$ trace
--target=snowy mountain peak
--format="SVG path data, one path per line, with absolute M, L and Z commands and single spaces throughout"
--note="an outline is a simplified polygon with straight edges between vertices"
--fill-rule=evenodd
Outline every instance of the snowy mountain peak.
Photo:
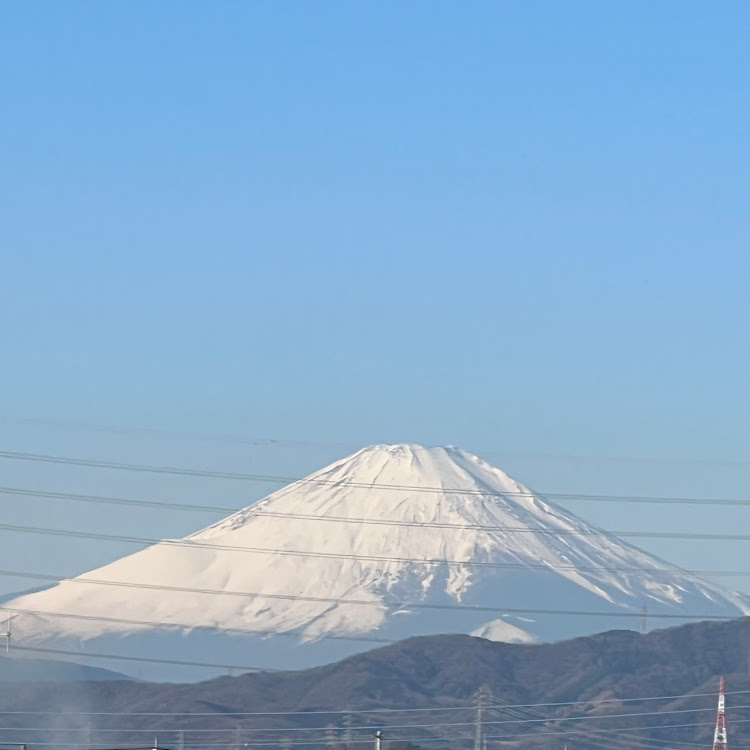
M 516 641 L 560 638 L 623 624 L 610 614 L 639 614 L 645 604 L 651 614 L 749 614 L 749 599 L 687 573 L 598 529 L 561 507 L 547 501 L 490 464 L 460 449 L 401 444 L 369 446 L 277 491 L 258 502 L 186 538 L 165 541 L 44 591 L 19 598 L 6 605 L 18 613 L 13 632 L 30 643 L 86 643 L 102 640 L 121 648 L 121 639 L 158 635 L 160 644 L 171 642 L 169 632 L 200 634 L 213 627 L 224 646 L 228 631 L 250 633 L 288 636 L 273 650 L 265 640 L 257 660 L 296 653 L 294 667 L 340 656 L 324 639 L 393 638 L 440 632 L 465 632 Z M 592 610 L 603 617 L 535 616 L 539 610 Z M 299 645 L 291 653 L 289 636 Z M 348 644 L 349 652 L 365 646 Z
M 547 512 L 551 509 L 529 490 L 498 469 L 471 454 L 454 447 L 425 447 L 413 444 L 378 445 L 364 448 L 353 454 L 285 487 L 253 505 L 192 536 L 196 540 L 215 536 L 241 527 L 271 513 L 292 516 L 299 514 L 344 518 L 354 523 L 359 519 L 405 520 L 413 522 L 462 521 L 478 524 L 492 520 L 502 509 L 517 516 L 521 509 Z
M 452 487 L 463 489 L 468 487 L 474 489 L 477 481 L 489 480 L 497 490 L 516 488 L 517 483 L 500 470 L 493 467 L 475 456 L 455 447 L 437 447 L 429 448 L 414 444 L 379 444 L 364 448 L 354 454 L 311 475 L 310 480 L 326 477 L 335 477 L 347 481 L 365 484 L 429 487 L 440 489 L 446 486 L 449 479 L 454 479 Z

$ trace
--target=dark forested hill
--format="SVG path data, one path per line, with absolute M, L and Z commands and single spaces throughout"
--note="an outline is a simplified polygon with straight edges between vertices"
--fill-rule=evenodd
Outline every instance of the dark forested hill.
M 467 636 L 437 636 L 411 639 L 327 666 L 301 672 L 250 674 L 185 685 L 124 682 L 76 682 L 62 690 L 55 684 L 17 684 L 13 690 L 0 690 L 0 718 L 4 728 L 0 742 L 54 742 L 60 746 L 89 743 L 92 748 L 149 742 L 158 734 L 161 746 L 210 747 L 240 750 L 246 747 L 314 747 L 313 743 L 367 747 L 376 728 L 382 728 L 388 740 L 410 740 L 428 747 L 467 747 L 475 741 L 478 691 L 485 689 L 482 719 L 489 746 L 521 747 L 533 734 L 536 748 L 562 748 L 562 743 L 589 748 L 685 748 L 692 743 L 709 747 L 719 674 L 727 675 L 729 728 L 735 747 L 750 739 L 750 679 L 747 675 L 750 649 L 750 620 L 692 624 L 642 635 L 629 631 L 615 631 L 553 644 L 535 645 L 501 644 Z M 18 711 L 33 712 L 20 718 Z

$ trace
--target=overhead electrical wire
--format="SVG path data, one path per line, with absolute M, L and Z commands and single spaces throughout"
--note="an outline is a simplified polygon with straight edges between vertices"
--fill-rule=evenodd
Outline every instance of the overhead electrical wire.
M 163 539 L 125 535 L 118 535 L 34 526 L 16 525 L 1 523 L 0 531 L 69 537 L 147 545 L 161 544 L 173 546 L 244 552 L 290 554 L 301 556 L 322 557 L 352 557 L 345 554 L 280 550 L 280 549 L 219 544 L 190 539 Z M 679 539 L 694 540 L 750 541 L 750 534 L 739 534 L 683 532 L 606 531 L 595 529 L 590 531 L 570 530 L 555 530 L 547 528 L 522 527 L 478 526 L 477 529 L 508 533 L 531 534 L 539 534 L 547 536 L 588 536 Z M 436 560 L 456 564 L 485 565 L 493 568 L 497 563 Z M 393 561 L 421 562 L 435 562 L 430 560 L 406 558 L 394 558 Z M 334 519 L 314 516 L 307 520 L 333 520 L 342 521 L 343 517 Z M 456 529 L 471 528 L 455 525 Z M 388 558 L 376 558 L 372 559 L 388 561 Z M 360 519 L 346 519 L 353 523 Z M 365 556 L 356 555 L 357 559 L 361 559 Z M 417 523 L 407 525 L 424 526 Z M 283 517 L 292 518 L 292 514 Z
M 328 745 L 327 738 L 323 737 L 315 740 L 288 742 L 278 740 L 271 742 L 218 742 L 202 739 L 191 742 L 184 737 L 180 742 L 179 734 L 188 734 L 193 730 L 168 731 L 167 734 L 175 734 L 180 748 L 201 748 L 207 750 L 214 748 L 233 748 L 237 750 L 244 747 L 275 745 L 283 747 L 305 745 Z M 643 737 L 635 736 L 630 744 L 624 742 L 614 744 L 614 747 L 631 748 L 634 740 L 642 750 L 662 750 L 665 745 L 672 747 L 705 747 L 696 743 L 663 740 L 658 746 L 653 740 L 644 741 Z M 444 738 L 418 737 L 397 737 L 393 738 L 389 736 L 389 741 L 414 742 L 437 741 L 472 742 L 473 736 Z M 34 746 L 47 746 L 80 748 L 81 742 L 35 742 Z M 125 743 L 118 743 L 118 747 L 110 750 L 153 750 L 153 746 L 144 747 Z M 347 745 L 372 744 L 372 739 L 351 739 L 336 744 Z M 104 750 L 94 743 L 87 744 L 90 750 Z M 616 737 L 607 737 L 607 747 L 612 747 Z M 504 735 L 497 735 L 497 738 L 515 739 L 518 735 Z M 165 732 L 159 730 L 154 733 L 164 736 Z M 595 735 L 604 734 L 604 731 L 594 731 Z M 18 750 L 18 745 L 14 745 L 14 750 Z
M 316 740 L 296 741 L 283 741 L 275 740 L 264 742 L 253 741 L 240 743 L 234 742 L 193 741 L 195 742 L 184 741 L 180 743 L 177 736 L 179 746 L 185 748 L 201 748 L 201 750 L 212 750 L 222 748 L 231 748 L 235 749 L 247 747 L 289 747 L 318 745 L 326 745 L 326 738 L 322 737 Z M 405 737 L 388 735 L 388 742 L 415 742 L 419 743 L 448 742 L 462 742 L 471 743 L 474 739 L 474 735 L 468 735 L 464 737 Z M 153 750 L 139 745 L 124 743 L 118 743 L 118 748 L 103 748 L 93 743 L 89 750 Z M 47 747 L 51 746 L 55 747 L 80 748 L 81 742 L 63 743 L 59 742 L 33 742 L 34 746 Z M 583 732 L 567 732 L 561 733 L 546 732 L 536 733 L 532 737 L 545 736 L 561 736 L 587 734 Z M 353 745 L 372 745 L 372 738 L 362 739 L 352 739 L 340 744 Z M 488 735 L 486 739 L 522 739 L 529 736 L 501 734 L 503 735 Z M 696 745 L 677 741 L 667 743 L 673 747 L 691 747 Z M 605 749 L 612 745 L 594 745 Z M 707 725 L 680 725 L 684 726 L 709 726 Z M 649 745 L 644 743 L 643 747 L 648 749 Z M 616 729 L 611 732 L 616 733 Z
M 614 744 L 615 748 L 620 747 L 624 750 L 632 750 L 633 743 L 637 742 L 640 750 L 664 750 L 663 745 L 674 745 L 672 741 L 650 738 L 647 743 L 642 736 L 622 731 L 615 737 L 607 737 L 609 748 Z M 529 706 L 514 707 L 510 704 L 502 704 L 504 708 L 490 707 L 486 709 L 490 714 L 502 709 L 503 713 L 514 716 L 538 718 L 544 718 L 545 714 L 537 708 Z M 589 738 L 604 732 L 587 727 Z M 703 747 L 703 745 L 688 743 L 679 743 L 684 746 Z
M 527 734 L 507 735 L 508 734 L 496 735 L 486 735 L 486 739 L 499 739 L 522 738 L 552 736 L 564 736 L 587 735 L 590 733 L 590 729 L 576 730 L 548 731 L 536 732 L 531 735 Z M 713 722 L 695 722 L 691 723 L 643 726 L 639 727 L 626 727 L 626 729 L 633 729 L 637 728 L 639 731 L 654 730 L 664 730 L 699 727 L 710 727 L 714 725 Z M 598 734 L 610 733 L 616 734 L 622 731 L 622 727 L 617 728 L 596 730 Z M 424 740 L 420 739 L 420 741 L 446 741 L 452 738 L 425 738 Z M 734 720 L 732 724 L 742 724 L 750 722 L 750 719 L 744 720 Z M 472 739 L 468 737 L 465 739 Z
M 84 502 L 160 509 L 184 512 L 218 513 L 233 514 L 246 510 L 249 506 L 237 507 L 136 499 L 14 487 L 0 487 L 0 494 Z M 620 503 L 675 504 L 750 507 L 750 499 L 734 499 L 686 498 L 629 495 L 627 496 L 548 493 L 533 492 L 542 499 L 551 497 L 557 499 Z M 258 515 L 288 515 L 263 512 Z M 488 493 L 490 497 L 501 496 L 501 493 Z M 359 522 L 375 522 L 371 519 L 363 519 Z M 518 493 L 523 496 L 529 496 L 528 493 Z M 382 521 L 381 523 L 400 523 Z
M 715 712 L 715 707 L 705 707 L 703 708 L 679 709 L 661 711 L 637 712 L 581 716 L 553 717 L 548 716 L 536 718 L 510 719 L 455 722 L 444 722 L 440 721 L 420 724 L 388 724 L 389 730 L 410 729 L 428 729 L 450 727 L 470 727 L 478 725 L 489 727 L 522 724 L 549 723 L 559 724 L 565 722 L 593 721 L 660 716 L 670 716 L 689 713 Z M 262 727 L 252 726 L 247 728 L 254 732 L 272 733 L 325 732 L 329 726 L 303 727 Z M 94 729 L 101 733 L 153 733 L 154 728 L 107 727 Z M 191 733 L 220 733 L 235 732 L 238 727 L 227 727 L 225 728 L 190 728 Z M 49 727 L 0 727 L 0 731 L 49 731 Z M 383 729 L 382 724 L 356 726 L 357 731 L 365 731 Z M 181 732 L 181 727 L 160 727 L 159 731 L 168 732 Z M 69 728 L 56 728 L 55 731 L 81 731 L 81 727 Z M 750 709 L 750 705 L 732 706 L 732 710 Z
M 0 610 L 12 614 L 28 614 L 40 617 L 70 619 L 140 626 L 215 632 L 256 636 L 291 637 L 299 638 L 299 632 L 276 632 L 230 627 L 120 618 L 26 609 L 15 607 L 9 607 L 2 605 Z M 254 666 L 181 661 L 113 654 L 106 654 L 40 647 L 21 646 L 16 643 L 13 650 L 101 659 L 114 659 L 124 661 L 171 664 L 229 670 L 260 671 L 280 671 L 272 669 Z M 510 614 L 543 614 L 567 616 L 641 617 L 636 613 L 579 612 L 571 610 L 531 610 L 511 608 L 465 607 L 458 605 L 422 605 L 407 605 L 416 608 L 461 609 L 471 611 L 489 611 Z M 364 636 L 350 636 L 330 634 L 322 637 L 321 640 L 337 640 L 374 642 L 384 645 L 395 641 Z M 652 616 L 667 619 L 701 619 L 714 621 L 736 619 L 728 616 L 677 615 L 665 614 Z M 267 598 L 294 598 L 293 596 L 283 597 L 266 595 Z M 342 600 L 330 598 L 322 601 L 339 602 Z M 371 604 L 354 599 L 351 603 Z
M 574 701 L 553 701 L 515 704 L 509 703 L 489 703 L 482 706 L 488 710 L 558 708 L 569 706 L 595 706 L 626 703 L 645 703 L 657 701 L 671 701 L 710 698 L 716 698 L 716 692 L 688 693 L 646 696 L 593 699 L 581 699 Z M 480 704 L 475 702 L 461 706 L 433 706 L 409 708 L 393 708 L 355 709 L 351 707 L 329 710 L 274 711 L 249 712 L 225 710 L 220 715 L 228 717 L 308 716 L 315 715 L 354 715 L 386 713 L 390 714 L 464 711 L 476 711 Z M 216 716 L 217 712 L 142 712 L 130 710 L 124 712 L 82 711 L 10 711 L 0 710 L 0 715 L 71 716 L 136 716 L 141 717 L 154 716 L 165 717 L 188 716 Z M 750 694 L 750 690 L 737 690 L 724 692 L 725 697 Z
M 507 533 L 526 533 L 559 536 L 615 536 L 637 538 L 700 539 L 706 540 L 719 539 L 725 541 L 750 541 L 750 535 L 724 534 L 714 534 L 699 532 L 660 532 L 638 531 L 607 531 L 591 527 L 587 530 L 559 529 L 547 527 L 516 527 L 475 524 L 456 524 L 446 523 L 373 519 L 354 517 L 319 515 L 295 513 L 281 513 L 260 510 L 248 512 L 255 517 L 273 517 L 315 521 L 357 523 L 367 525 L 405 526 L 409 527 L 495 531 Z
M 10 614 L 28 614 L 43 617 L 80 620 L 84 621 L 103 622 L 151 627 L 175 628 L 183 630 L 221 632 L 219 633 L 259 636 L 298 637 L 300 633 L 286 632 L 278 633 L 274 631 L 224 626 L 165 622 L 119 618 L 70 613 L 54 612 L 13 607 L 1 605 L 0 610 Z M 338 640 L 384 644 L 394 643 L 394 641 L 380 638 L 364 636 L 351 636 L 331 634 L 321 637 L 321 640 Z M 337 601 L 335 598 L 327 601 Z M 14 645 L 14 649 L 19 647 Z
M 312 514 L 292 513 L 282 513 L 250 508 L 240 508 L 154 501 L 149 501 L 101 496 L 6 487 L 0 487 L 0 494 L 69 500 L 137 507 L 233 514 L 245 511 L 253 518 L 263 517 L 328 522 L 355 523 L 365 525 L 382 525 L 386 526 L 495 531 L 514 533 L 545 533 L 559 535 L 603 535 L 663 537 L 662 532 L 618 531 L 609 531 L 594 529 L 585 531 L 524 528 L 478 524 L 458 524 L 443 522 L 396 520 L 339 516 L 321 516 Z M 733 539 L 743 541 L 750 539 L 748 535 L 709 535 L 687 532 L 676 535 L 670 534 L 667 538 Z M 674 502 L 719 503 L 725 501 L 690 501 L 674 500 Z M 750 506 L 750 500 L 730 503 Z M 581 496 L 577 496 L 582 499 L 592 499 Z
M 529 615 L 551 615 L 585 617 L 607 617 L 631 619 L 644 617 L 642 612 L 628 612 L 539 608 L 524 608 L 481 605 L 435 604 L 420 602 L 383 602 L 343 598 L 255 592 L 232 592 L 228 595 L 263 599 L 312 602 L 331 604 L 368 606 L 402 610 L 411 609 Z M 210 630 L 216 632 L 269 635 L 269 631 L 257 631 L 239 628 L 230 628 L 211 625 L 200 625 L 171 622 L 161 622 L 37 610 L 1 605 L 0 611 L 49 617 L 69 618 L 82 620 L 194 630 Z M 695 613 L 648 613 L 648 619 L 724 621 L 739 619 L 740 615 L 715 615 Z M 102 581 L 103 585 L 195 593 L 202 593 L 199 589 L 119 582 Z M 349 640 L 388 643 L 388 640 L 376 640 L 368 637 L 331 635 L 326 637 Z M 208 594 L 217 593 L 213 590 L 206 590 Z
M 664 573 L 673 574 L 677 572 L 706 576 L 746 577 L 750 575 L 750 571 L 699 570 L 676 568 L 660 568 L 601 566 L 583 566 L 551 564 L 486 562 L 461 561 L 441 559 L 403 558 L 350 555 L 340 555 L 333 553 L 321 553 L 274 549 L 260 549 L 256 551 L 289 556 L 337 558 L 430 564 L 445 564 L 470 567 L 485 567 L 502 569 L 558 571 L 563 570 L 594 572 L 649 573 Z M 0 576 L 25 578 L 36 580 L 86 582 L 96 583 L 97 581 L 80 577 L 73 578 L 51 574 L 35 573 L 5 570 L 0 570 Z M 201 589 L 199 593 L 214 593 L 218 595 L 233 594 L 222 590 Z
M 676 743 L 665 740 L 651 738 L 646 742 L 642 736 L 629 734 L 624 731 L 620 731 L 613 737 L 607 736 L 607 746 L 608 750 L 620 748 L 622 750 L 631 750 L 635 741 L 641 750 L 664 750 L 664 745 L 672 746 Z M 514 708 L 506 703 L 503 709 L 488 708 L 487 713 L 492 714 L 499 710 L 512 716 L 538 718 L 550 718 L 537 708 L 531 707 L 520 707 Z M 607 731 L 586 726 L 587 740 L 595 739 L 600 734 L 605 735 Z M 694 746 L 689 743 L 681 743 L 685 746 Z M 697 747 L 703 747 L 700 745 L 693 745 Z
M 243 665 L 231 665 L 215 663 L 145 657 L 95 653 L 65 649 L 58 649 L 39 647 L 21 646 L 13 643 L 12 650 L 36 653 L 104 659 L 110 659 L 122 661 L 171 665 L 191 667 L 195 667 L 252 672 L 278 672 L 282 670 Z
M 588 728 L 580 730 L 560 730 L 518 734 L 506 734 L 486 735 L 486 740 L 529 739 L 531 736 L 535 739 L 544 737 L 589 735 L 592 730 Z M 655 725 L 636 727 L 623 727 L 595 730 L 597 735 L 618 734 L 624 729 L 644 731 L 677 729 L 714 726 L 712 722 L 694 722 L 679 724 Z M 436 737 L 432 736 L 420 737 L 417 742 L 442 742 L 471 741 L 475 738 L 472 733 L 464 737 L 448 736 Z M 283 740 L 283 747 L 320 745 L 325 743 L 325 738 L 321 737 L 313 740 Z M 279 738 L 265 741 L 252 740 L 240 743 L 242 747 L 255 747 L 280 746 Z M 239 746 L 237 742 L 210 742 L 210 747 L 215 748 L 222 747 L 227 748 Z M 387 741 L 415 741 L 414 737 L 394 735 L 388 734 Z M 167 730 L 150 730 L 150 732 L 177 734 L 181 732 L 188 734 L 194 730 L 173 729 Z M 373 740 L 369 738 L 360 740 L 352 739 L 348 744 L 371 744 Z M 750 719 L 737 719 L 732 724 L 742 724 L 750 722 Z M 62 743 L 53 743 L 58 746 L 73 747 L 81 743 L 71 743 L 67 746 Z M 252 727 L 248 727 L 247 731 L 257 731 Z M 122 734 L 127 734 L 129 730 L 120 730 Z M 200 747 L 206 747 L 207 743 L 201 743 Z M 387 730 L 388 726 L 377 728 Z M 46 743 L 33 743 L 40 746 Z M 87 731 L 82 728 L 77 731 Z M 683 744 L 676 741 L 676 745 Z
M 238 512 L 239 508 L 158 501 L 141 500 L 75 493 L 40 490 L 12 487 L 0 487 L 0 494 L 7 495 L 48 499 L 56 499 L 101 504 L 105 504 L 179 511 L 219 513 L 232 514 Z
M 567 736 L 588 735 L 591 730 L 587 729 L 577 730 L 545 731 L 512 735 L 505 734 L 491 735 L 486 735 L 486 740 L 525 739 L 552 736 Z M 670 725 L 654 725 L 636 728 L 641 731 L 650 730 L 665 730 L 682 728 L 705 727 L 713 727 L 713 722 L 698 722 Z M 419 742 L 440 742 L 455 741 L 456 737 L 426 737 L 419 739 Z M 622 728 L 617 728 L 596 730 L 598 734 L 610 733 L 615 734 L 621 732 Z M 286 745 L 319 744 L 321 740 L 313 741 L 283 743 Z M 388 739 L 393 741 L 404 740 L 408 741 L 412 738 L 395 736 Z M 734 720 L 732 724 L 742 724 L 750 722 L 750 720 Z M 472 741 L 475 737 L 471 734 L 462 739 L 466 741 Z M 258 745 L 268 745 L 277 744 L 273 741 L 258 743 Z
M 607 750 L 620 748 L 622 750 L 633 750 L 633 746 L 637 746 L 639 750 L 665 750 L 665 747 L 673 747 L 677 746 L 691 748 L 705 748 L 704 744 L 686 742 L 682 741 L 678 742 L 656 738 L 644 738 L 643 736 L 625 731 L 623 731 L 614 736 L 601 737 L 602 744 L 606 738 Z M 603 730 L 597 730 L 589 729 L 589 738 L 597 739 Z
M 50 426 L 56 428 L 70 428 L 117 434 L 128 434 L 145 435 L 162 438 L 183 439 L 205 442 L 228 443 L 235 443 L 259 447 L 272 447 L 283 446 L 340 448 L 347 450 L 358 450 L 362 444 L 354 442 L 332 442 L 328 441 L 221 434 L 197 433 L 141 426 L 140 427 L 82 422 L 71 420 L 6 415 L 0 415 L 0 421 L 24 425 Z M 707 459 L 685 458 L 680 459 L 631 457 L 561 453 L 522 452 L 492 449 L 480 451 L 484 455 L 500 455 L 530 458 L 582 461 L 663 464 L 717 465 L 734 467 L 750 465 L 750 461 L 734 459 Z
M 428 494 L 450 494 L 483 497 L 525 497 L 554 498 L 560 500 L 583 500 L 613 502 L 633 502 L 691 504 L 737 505 L 750 505 L 750 499 L 735 500 L 718 498 L 686 498 L 662 496 L 624 496 L 596 494 L 536 492 L 531 490 L 524 492 L 500 492 L 460 488 L 426 487 L 416 485 L 360 482 L 311 476 L 301 477 L 255 474 L 127 463 L 12 451 L 0 451 L 0 458 L 114 470 L 222 479 L 287 485 L 292 484 L 307 484 L 377 490 L 407 491 Z
M 414 562 L 430 564 L 451 564 L 475 567 L 555 570 L 566 570 L 636 573 L 680 572 L 706 576 L 729 577 L 745 577 L 750 575 L 750 571 L 670 568 L 533 564 L 484 561 L 473 561 L 375 556 L 227 545 L 218 545 L 192 540 L 174 540 L 109 534 L 7 524 L 0 524 L 0 530 L 11 532 L 61 536 L 144 545 L 165 544 L 195 548 L 199 547 L 253 553 L 268 553 L 292 556 L 361 559 L 388 562 Z M 377 525 L 468 530 L 496 531 L 506 533 L 538 533 L 556 535 L 603 535 L 661 537 L 687 539 L 718 539 L 726 541 L 750 541 L 750 535 L 725 534 L 640 532 L 636 531 L 608 532 L 594 529 L 590 531 L 560 530 L 481 525 L 476 525 L 322 516 L 307 514 L 287 514 L 253 510 L 252 517 L 271 517 L 317 521 L 328 521 Z M 196 509 L 214 512 L 225 512 L 233 509 L 200 506 L 72 495 L 65 493 L 47 493 L 39 491 L 0 487 L 0 493 L 61 498 L 70 498 L 153 507 L 173 506 L 179 509 Z

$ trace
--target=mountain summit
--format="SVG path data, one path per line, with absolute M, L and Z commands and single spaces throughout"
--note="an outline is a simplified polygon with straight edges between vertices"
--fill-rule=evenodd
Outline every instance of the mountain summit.
M 455 448 L 426 448 L 414 445 L 377 445 L 363 449 L 184 539 L 165 541 L 46 590 L 15 599 L 5 606 L 17 612 L 13 636 L 18 645 L 42 644 L 101 653 L 152 653 L 179 659 L 210 646 L 211 662 L 219 655 L 236 665 L 307 666 L 365 649 L 374 642 L 432 633 L 472 633 L 497 640 L 527 642 L 577 635 L 634 623 L 645 605 L 650 614 L 739 616 L 750 612 L 750 599 L 676 568 L 624 542 L 551 503 L 476 456 Z

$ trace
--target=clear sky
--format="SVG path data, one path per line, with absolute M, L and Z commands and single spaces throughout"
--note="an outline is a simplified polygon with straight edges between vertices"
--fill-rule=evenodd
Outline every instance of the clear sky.
M 532 486 L 545 490 L 750 498 L 750 349 L 747 336 L 750 207 L 750 6 L 744 2 L 378 2 L 90 1 L 4 3 L 0 25 L 0 314 L 4 323 L 0 375 L 0 449 L 296 475 L 372 442 L 452 443 L 477 452 Z M 237 505 L 258 495 L 255 488 L 33 467 L 2 460 L 3 484 Z M 196 527 L 196 518 L 6 498 L 4 521 L 99 529 L 115 524 L 173 537 Z M 78 572 L 125 549 L 2 533 L 4 567 Z M 664 522 L 684 530 L 747 528 L 750 512 L 575 506 L 576 511 L 611 528 L 646 528 Z M 749 568 L 746 545 L 646 545 L 687 566 Z M 300 441 L 267 450 L 220 436 Z M 165 430 L 169 435 L 92 430 L 73 423 Z M 0 578 L 0 591 L 23 587 Z

